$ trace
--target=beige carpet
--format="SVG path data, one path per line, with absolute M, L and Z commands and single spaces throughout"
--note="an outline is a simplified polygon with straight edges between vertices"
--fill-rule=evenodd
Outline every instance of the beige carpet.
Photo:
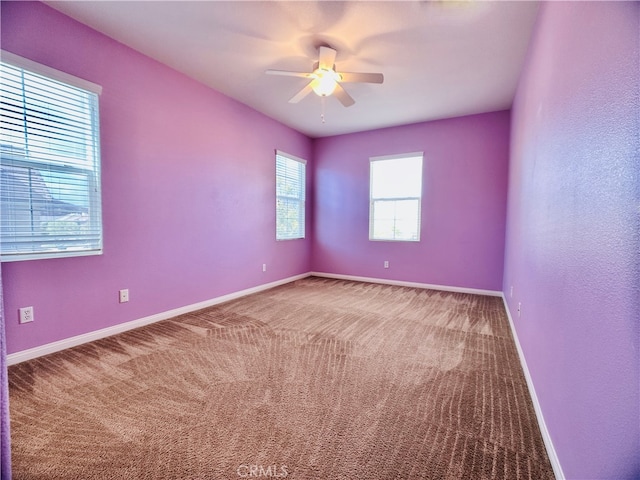
M 259 478 L 322 479 L 553 479 L 501 300 L 497 298 L 315 278 L 309 278 L 251 296 L 10 367 L 10 391 L 14 479 L 168 479 L 193 480 Z

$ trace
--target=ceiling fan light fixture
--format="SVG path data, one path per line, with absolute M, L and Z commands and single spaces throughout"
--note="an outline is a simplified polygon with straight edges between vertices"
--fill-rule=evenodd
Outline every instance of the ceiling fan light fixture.
M 383 83 L 384 78 L 382 73 L 374 73 L 336 72 L 334 62 L 337 54 L 336 50 L 326 46 L 319 46 L 319 60 L 315 62 L 311 72 L 303 72 L 280 70 L 267 70 L 266 73 L 272 75 L 281 75 L 305 78 L 310 80 L 304 87 L 289 100 L 289 103 L 298 103 L 304 98 L 312 92 L 323 98 L 332 95 L 346 108 L 352 105 L 356 102 L 346 91 L 342 86 L 342 82 L 353 83 L 370 83 L 379 84 Z
M 340 76 L 334 70 L 318 69 L 314 73 L 316 78 L 312 83 L 312 89 L 317 95 L 323 97 L 330 96 L 334 91 L 337 86 L 337 82 L 340 80 Z

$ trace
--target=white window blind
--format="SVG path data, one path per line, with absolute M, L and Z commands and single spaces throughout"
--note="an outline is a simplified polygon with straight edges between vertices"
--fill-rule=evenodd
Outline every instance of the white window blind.
M 276 239 L 281 240 L 305 238 L 305 173 L 306 165 L 305 161 L 276 150 Z
M 370 159 L 370 240 L 405 241 L 420 241 L 420 221 L 422 186 L 422 171 L 423 153 L 408 154 L 384 157 L 375 157 Z
M 2 51 L 0 71 L 0 254 L 2 261 L 96 254 L 102 253 L 98 95 L 100 87 Z

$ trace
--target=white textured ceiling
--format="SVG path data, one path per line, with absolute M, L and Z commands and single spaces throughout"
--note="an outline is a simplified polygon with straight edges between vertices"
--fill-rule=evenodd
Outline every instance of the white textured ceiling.
M 504 109 L 511 106 L 537 12 L 537 2 L 499 1 L 358 1 L 259 1 L 156 1 L 46 2 L 50 6 L 135 49 L 287 125 L 312 137 L 319 137 Z M 322 99 L 312 93 L 295 105 L 287 101 L 306 84 L 307 79 L 264 75 L 266 69 L 311 71 L 321 43 L 337 49 L 336 67 L 337 71 L 382 72 L 386 78 L 383 85 L 345 83 L 345 88 L 357 103 L 345 109 L 335 98 L 327 98 L 324 107 L 326 123 L 321 122 Z

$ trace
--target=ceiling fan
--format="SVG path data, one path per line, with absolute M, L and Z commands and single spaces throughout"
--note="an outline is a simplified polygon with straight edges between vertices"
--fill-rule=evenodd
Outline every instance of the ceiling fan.
M 336 98 L 346 107 L 353 105 L 355 101 L 345 90 L 340 83 L 354 82 L 382 84 L 384 79 L 383 74 L 379 73 L 366 73 L 336 72 L 334 64 L 337 52 L 335 49 L 325 46 L 319 46 L 319 60 L 314 65 L 312 72 L 299 72 L 276 70 L 267 70 L 265 74 L 300 77 L 312 79 L 307 85 L 289 100 L 289 103 L 297 103 L 313 91 L 319 96 L 326 97 L 335 94 Z

